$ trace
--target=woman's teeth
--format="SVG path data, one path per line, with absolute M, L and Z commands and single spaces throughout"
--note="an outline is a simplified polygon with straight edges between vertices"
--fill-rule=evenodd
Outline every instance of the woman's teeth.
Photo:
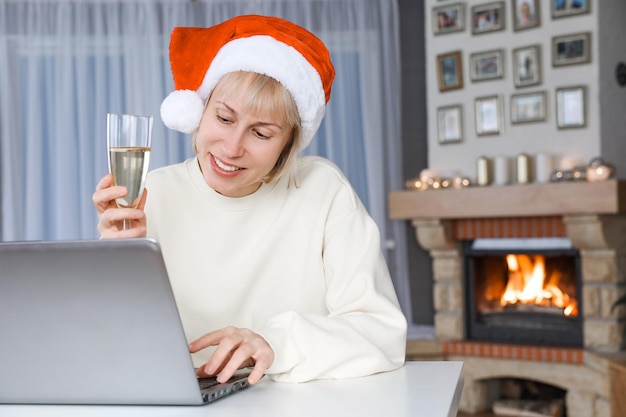
M 216 164 L 219 168 L 223 170 L 232 172 L 235 171 L 240 170 L 241 168 L 228 165 L 226 165 L 215 157 L 214 156 L 214 160 Z

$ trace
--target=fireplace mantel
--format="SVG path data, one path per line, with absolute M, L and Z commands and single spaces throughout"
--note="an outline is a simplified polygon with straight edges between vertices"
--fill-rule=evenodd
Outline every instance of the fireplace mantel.
M 600 182 L 558 182 L 542 184 L 525 184 L 501 186 L 470 187 L 459 189 L 412 191 L 392 191 L 389 195 L 389 217 L 395 220 L 422 219 L 449 219 L 540 216 L 594 214 L 617 214 L 626 213 L 626 181 L 612 179 Z

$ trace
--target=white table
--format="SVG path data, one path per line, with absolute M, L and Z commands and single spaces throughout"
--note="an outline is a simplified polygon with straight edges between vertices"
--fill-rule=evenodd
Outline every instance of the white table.
M 386 416 L 401 417 L 407 416 L 440 417 L 456 417 L 463 385 L 462 362 L 421 361 L 408 363 L 399 370 L 356 379 L 314 381 L 301 384 L 276 383 L 266 378 L 253 387 L 205 406 L 122 406 L 0 405 L 0 416 L 21 417 L 91 417 L 96 416 L 119 417 L 199 417 L 203 416 L 280 417 L 352 417 Z

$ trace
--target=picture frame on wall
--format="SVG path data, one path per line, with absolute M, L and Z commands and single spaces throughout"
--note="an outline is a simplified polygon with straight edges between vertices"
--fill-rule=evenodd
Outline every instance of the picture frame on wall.
M 551 6 L 551 10 L 552 18 L 554 19 L 579 15 L 589 13 L 591 0 L 550 0 Z
M 557 88 L 556 93 L 556 110 L 557 126 L 559 129 L 578 128 L 582 128 L 586 126 L 586 88 L 582 86 L 567 87 Z
M 588 63 L 591 61 L 591 35 L 590 32 L 580 33 L 552 37 L 552 65 L 555 67 Z
M 465 3 L 456 3 L 452 4 L 448 4 L 432 8 L 432 17 L 433 33 L 436 35 L 465 31 Z
M 437 111 L 438 141 L 441 144 L 458 143 L 463 141 L 463 111 L 461 105 L 457 104 L 458 105 L 452 105 L 439 107 Z
M 515 31 L 519 31 L 536 27 L 539 27 L 541 22 L 540 15 L 540 9 L 539 0 L 512 0 L 512 7 L 513 27 Z
M 517 88 L 539 85 L 542 81 L 541 60 L 541 46 L 538 44 L 517 48 L 513 50 L 513 73 L 514 83 Z
M 473 34 L 480 34 L 504 30 L 505 28 L 505 5 L 504 1 L 500 1 L 472 6 L 471 11 L 471 25 Z
M 497 135 L 501 133 L 502 129 L 502 109 L 501 100 L 498 95 L 488 96 L 480 97 L 475 100 L 475 114 L 476 132 L 478 136 Z
M 470 77 L 473 82 L 504 78 L 504 51 L 500 49 L 475 53 L 470 54 Z
M 526 123 L 541 122 L 546 120 L 546 108 L 547 96 L 545 90 L 544 92 L 540 92 L 517 94 L 511 95 L 511 124 L 521 124 Z
M 454 51 L 447 53 L 441 54 L 437 56 L 437 70 L 439 89 L 440 92 L 444 92 L 463 88 L 462 51 Z

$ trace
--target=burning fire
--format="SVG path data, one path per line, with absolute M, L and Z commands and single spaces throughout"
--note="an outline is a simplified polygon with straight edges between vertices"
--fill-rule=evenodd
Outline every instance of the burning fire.
M 557 271 L 553 272 L 550 277 L 546 277 L 545 258 L 540 255 L 518 255 L 508 254 L 506 258 L 508 269 L 508 280 L 506 288 L 500 300 L 501 306 L 514 305 L 531 305 L 563 309 L 563 314 L 567 316 L 577 316 L 578 312 L 576 300 L 572 298 L 558 287 L 562 275 Z

